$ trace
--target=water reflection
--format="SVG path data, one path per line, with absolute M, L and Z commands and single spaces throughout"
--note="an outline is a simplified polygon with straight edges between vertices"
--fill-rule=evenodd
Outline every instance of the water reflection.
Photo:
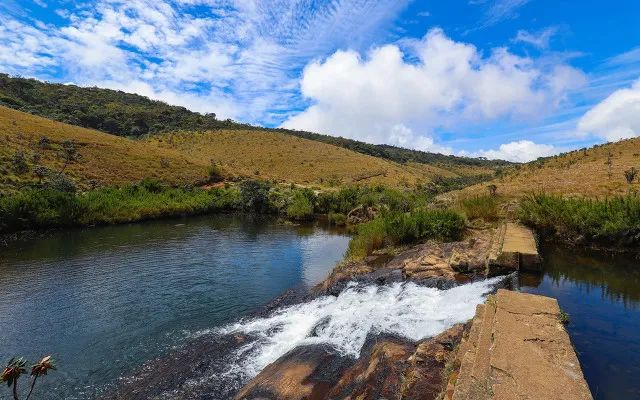
M 640 324 L 640 266 L 638 260 L 632 257 L 606 255 L 591 251 L 583 251 L 555 246 L 544 246 L 543 250 L 544 264 L 544 274 L 520 274 L 519 283 L 521 290 L 557 298 L 562 309 L 570 314 L 568 329 L 593 395 L 597 399 L 640 399 Z

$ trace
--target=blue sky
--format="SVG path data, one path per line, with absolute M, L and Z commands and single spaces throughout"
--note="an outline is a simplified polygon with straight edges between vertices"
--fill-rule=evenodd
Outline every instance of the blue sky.
M 351 0 L 3 0 L 0 4 L 0 72 L 60 82 L 112 88 L 137 93 L 202 112 L 215 112 L 218 116 L 271 127 L 281 126 L 430 151 L 524 161 L 570 149 L 640 135 L 640 3 L 636 0 L 602 1 L 484 0 L 417 1 Z

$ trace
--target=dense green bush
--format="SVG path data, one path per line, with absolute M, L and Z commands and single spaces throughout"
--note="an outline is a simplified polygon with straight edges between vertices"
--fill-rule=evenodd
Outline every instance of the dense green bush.
M 328 220 L 331 225 L 342 226 L 346 225 L 347 219 L 346 215 L 341 213 L 336 213 L 330 212 L 328 215 Z
M 409 244 L 434 239 L 448 241 L 460 239 L 465 225 L 463 217 L 454 211 L 446 210 L 417 210 L 409 213 L 389 212 L 384 214 L 372 221 L 358 226 L 356 233 L 349 245 L 348 256 L 355 259 L 360 259 L 387 245 L 396 245 Z
M 406 191 L 378 186 L 376 187 L 356 186 L 344 187 L 337 191 L 329 192 L 325 192 L 318 195 L 316 211 L 323 214 L 336 213 L 347 214 L 358 206 L 377 207 L 390 211 L 406 212 L 418 207 L 425 206 L 429 201 L 430 197 L 427 193 L 418 191 Z
M 288 218 L 295 220 L 309 220 L 313 218 L 314 214 L 314 207 L 312 201 L 301 191 L 299 191 L 294 194 L 293 202 L 288 206 L 286 212 Z
M 269 197 L 269 193 L 271 186 L 268 182 L 253 180 L 248 180 L 241 183 L 240 188 L 241 204 L 243 209 L 246 211 L 258 213 L 266 213 L 270 212 L 271 208 Z
M 476 196 L 462 200 L 462 207 L 466 216 L 470 220 L 481 218 L 487 221 L 495 221 L 499 219 L 499 200 L 497 197 L 485 195 L 486 196 Z
M 519 216 L 523 222 L 553 234 L 559 235 L 571 240 L 581 238 L 587 241 L 627 245 L 640 243 L 640 198 L 636 196 L 617 197 L 605 199 L 565 198 L 556 195 L 534 194 L 528 196 L 521 201 Z
M 0 197 L 0 231 L 11 231 L 52 227 L 120 223 L 167 216 L 188 215 L 219 211 L 232 211 L 240 208 L 240 194 L 236 189 L 190 190 L 166 187 L 150 180 L 145 180 L 139 184 L 127 186 L 123 188 L 104 188 L 84 193 L 66 192 L 49 188 L 43 189 L 27 189 L 8 196 Z

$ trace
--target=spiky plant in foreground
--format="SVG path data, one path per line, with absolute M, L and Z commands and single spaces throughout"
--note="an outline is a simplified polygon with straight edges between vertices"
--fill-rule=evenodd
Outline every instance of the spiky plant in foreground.
M 26 367 L 27 362 L 23 357 L 17 358 L 14 357 L 10 360 L 0 376 L 0 381 L 7 384 L 12 390 L 14 400 L 19 400 L 18 393 L 18 380 L 22 374 L 26 373 Z M 56 370 L 54 359 L 50 356 L 46 356 L 37 363 L 32 366 L 31 371 L 32 383 L 28 394 L 26 398 L 27 400 L 30 398 L 35 386 L 36 382 L 40 376 L 47 375 L 48 371 L 52 370 Z

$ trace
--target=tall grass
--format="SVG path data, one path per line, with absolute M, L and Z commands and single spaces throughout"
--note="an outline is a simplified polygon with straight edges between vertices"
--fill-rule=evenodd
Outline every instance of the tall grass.
M 359 226 L 349 245 L 347 257 L 354 259 L 361 259 L 369 255 L 374 251 L 388 245 L 410 244 L 431 239 L 450 241 L 459 239 L 462 234 L 465 225 L 464 218 L 459 214 L 450 210 L 416 210 L 408 213 L 392 212 L 385 213 L 374 220 Z
M 525 223 L 569 239 L 581 237 L 588 241 L 612 243 L 624 241 L 631 237 L 636 243 L 640 240 L 632 238 L 640 235 L 640 198 L 632 195 L 604 199 L 566 198 L 557 195 L 533 194 L 522 200 L 519 211 L 519 218 Z
M 461 204 L 465 214 L 469 220 L 481 218 L 487 221 L 495 221 L 499 219 L 499 201 L 498 197 L 485 195 L 483 196 L 476 196 L 468 198 L 462 200 Z

